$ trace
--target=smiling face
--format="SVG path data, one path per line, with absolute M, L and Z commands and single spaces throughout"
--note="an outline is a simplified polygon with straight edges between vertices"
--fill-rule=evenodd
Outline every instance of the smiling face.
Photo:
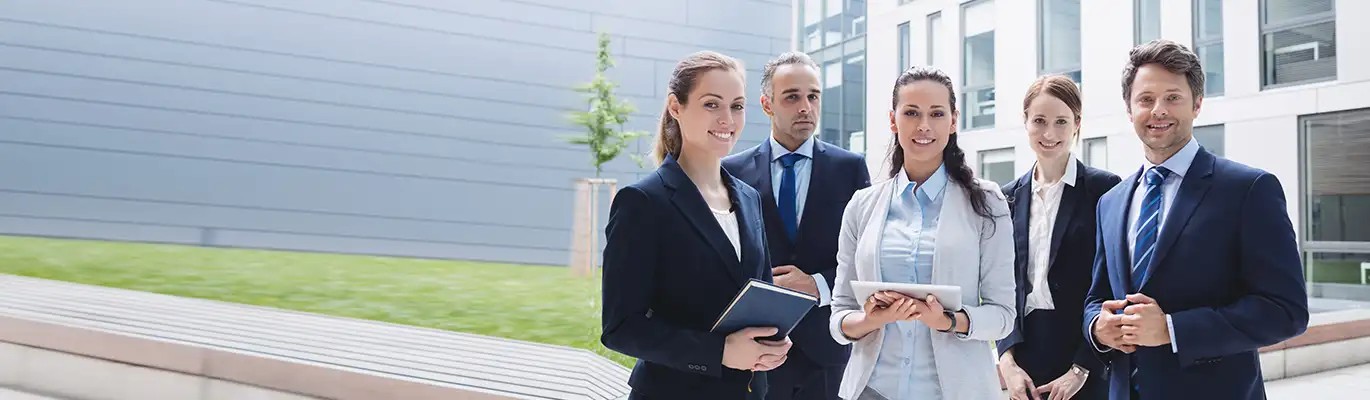
M 669 103 L 668 110 L 679 123 L 682 141 L 681 153 L 699 155 L 707 154 L 713 157 L 722 158 L 730 153 L 736 142 L 741 129 L 745 124 L 745 97 L 743 77 L 736 71 L 721 69 L 713 69 L 702 74 L 684 101 L 673 94 L 668 99 Z
M 1063 156 L 1069 153 L 1071 146 L 1079 132 L 1079 118 L 1063 100 L 1045 93 L 1041 93 L 1032 100 L 1026 111 L 1026 128 L 1029 138 L 1030 146 L 1039 159 L 1050 159 Z
M 1158 163 L 1176 152 L 1192 138 L 1193 121 L 1198 115 L 1202 100 L 1193 96 L 1189 83 L 1185 75 L 1170 72 L 1158 64 L 1147 64 L 1138 68 L 1131 90 L 1129 105 L 1129 117 L 1138 136 L 1146 147 L 1149 159 L 1152 154 L 1160 155 L 1160 160 L 1152 159 L 1152 163 Z
M 890 114 L 891 126 L 903 151 L 905 163 L 929 165 L 942 162 L 943 152 L 951 135 L 955 133 L 956 120 L 958 116 L 949 103 L 951 93 L 946 86 L 938 82 L 924 79 L 903 86 L 899 89 L 896 108 Z

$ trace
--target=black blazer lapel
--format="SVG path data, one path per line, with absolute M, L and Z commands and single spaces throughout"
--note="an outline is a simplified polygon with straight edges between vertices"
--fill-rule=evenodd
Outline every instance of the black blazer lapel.
M 1058 209 L 1056 219 L 1053 224 L 1048 266 L 1055 271 L 1054 264 L 1065 233 L 1069 230 L 1070 224 L 1080 198 L 1084 195 L 1087 189 L 1083 185 L 1088 184 L 1084 176 L 1085 168 L 1080 161 L 1072 161 L 1081 164 L 1077 168 L 1075 180 L 1076 185 L 1063 187 L 1062 197 Z
M 740 285 L 744 283 L 738 257 L 730 242 L 697 188 L 679 166 L 674 159 L 668 157 L 658 172 L 669 187 L 673 189 L 671 200 L 685 218 L 715 251 L 722 260 L 727 274 Z M 740 226 L 742 219 L 739 215 Z
M 1155 275 L 1158 268 L 1162 266 L 1169 249 L 1173 245 L 1211 185 L 1210 179 L 1215 161 L 1214 157 L 1209 153 L 1201 148 L 1196 155 L 1179 189 L 1163 225 L 1157 244 L 1155 257 L 1138 287 L 1143 287 L 1150 277 Z
M 737 190 L 736 185 L 741 182 L 734 180 L 734 187 L 730 189 L 736 199 L 736 215 L 739 225 L 739 240 L 741 251 L 741 265 L 737 268 L 733 268 L 740 284 L 751 278 L 761 279 L 760 271 L 750 267 L 761 264 L 761 268 L 770 268 L 766 261 L 761 259 L 766 255 L 760 251 L 767 245 L 761 232 L 765 227 L 761 214 L 761 210 L 756 207 L 760 200 L 741 190 Z
M 780 217 L 777 202 L 772 185 L 771 158 L 772 154 L 768 140 L 757 147 L 753 156 L 753 162 L 748 175 L 741 178 L 758 191 L 761 201 L 761 214 L 769 243 L 764 243 L 772 249 L 783 248 L 785 254 L 792 254 L 794 245 L 787 240 Z M 772 257 L 779 257 L 774 253 Z
M 1014 187 L 1012 210 L 1015 244 L 1015 267 L 1019 275 L 1023 277 L 1022 281 L 1024 294 L 1033 292 L 1033 283 L 1028 275 L 1029 253 L 1030 240 L 1029 236 L 1030 226 L 1030 207 L 1032 199 L 1031 186 L 1032 171 L 1019 178 Z
M 1100 211 L 1105 213 L 1097 216 L 1101 224 L 1099 234 L 1103 237 L 1107 260 L 1107 268 L 1112 288 L 1116 299 L 1122 299 L 1131 289 L 1131 250 L 1128 245 L 1128 222 L 1133 194 L 1135 193 L 1142 170 L 1140 168 L 1121 182 L 1118 186 L 1126 185 L 1126 190 L 1121 193 L 1116 193 L 1108 204 L 1100 207 Z

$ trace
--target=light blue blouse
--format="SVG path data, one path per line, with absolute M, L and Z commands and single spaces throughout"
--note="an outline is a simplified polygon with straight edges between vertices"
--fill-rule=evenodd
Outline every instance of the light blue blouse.
M 936 241 L 936 233 L 945 189 L 948 182 L 945 166 L 941 166 L 922 186 L 916 186 L 904 173 L 900 173 L 880 242 L 880 268 L 882 281 L 930 284 Z M 887 399 L 942 399 L 941 390 L 932 353 L 931 328 L 920 322 L 897 321 L 886 325 L 880 353 L 868 386 Z

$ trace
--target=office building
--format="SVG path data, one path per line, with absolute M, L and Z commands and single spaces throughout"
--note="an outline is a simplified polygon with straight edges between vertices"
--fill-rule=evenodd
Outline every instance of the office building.
M 566 114 L 586 108 L 586 96 L 571 89 L 594 78 L 596 32 L 610 33 L 619 98 L 638 107 L 625 128 L 650 131 L 659 124 L 667 80 L 678 59 L 705 48 L 735 56 L 747 64 L 749 88 L 758 88 L 763 62 L 791 48 L 793 10 L 788 0 L 487 0 L 483 1 L 361 0 L 290 2 L 255 0 L 176 2 L 145 0 L 44 2 L 0 0 L 0 199 L 0 234 L 44 236 L 567 265 L 571 238 L 574 179 L 594 176 L 589 151 L 562 138 L 581 133 Z M 749 93 L 748 122 L 739 148 L 764 140 L 769 124 L 754 93 Z M 629 184 L 647 170 L 623 157 L 607 165 L 604 176 Z M 634 153 L 648 153 L 652 137 L 634 144 Z M 601 205 L 601 225 L 608 210 L 608 195 Z
M 1003 184 L 1032 169 L 1034 156 L 1026 141 L 1021 100 L 1031 81 L 1043 74 L 1066 74 L 1081 84 L 1084 99 L 1083 140 L 1075 146 L 1076 155 L 1086 163 L 1127 177 L 1143 163 L 1141 146 L 1128 119 L 1121 89 L 1121 74 L 1130 47 L 1160 37 L 1197 49 L 1205 69 L 1207 95 L 1195 125 L 1195 138 L 1210 152 L 1275 173 L 1283 186 L 1290 216 L 1299 238 L 1311 294 L 1318 297 L 1370 300 L 1370 192 L 1370 96 L 1370 41 L 1370 27 L 1357 19 L 1370 13 L 1370 3 L 1357 0 L 971 0 L 890 0 L 870 3 L 866 44 L 868 65 L 867 127 L 888 126 L 889 92 L 897 73 L 911 64 L 930 64 L 946 71 L 957 85 L 961 143 L 978 175 Z M 872 128 L 868 132 L 868 161 L 881 179 L 891 135 L 877 140 Z

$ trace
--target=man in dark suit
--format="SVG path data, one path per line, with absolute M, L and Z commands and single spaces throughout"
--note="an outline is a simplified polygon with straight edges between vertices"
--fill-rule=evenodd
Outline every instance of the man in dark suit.
M 1135 130 L 1144 145 L 1147 163 L 1102 197 L 1098 207 L 1098 228 L 1094 280 L 1086 301 L 1083 330 L 1107 365 L 1110 399 L 1261 399 L 1265 397 L 1258 350 L 1305 332 L 1309 316 L 1302 266 L 1281 184 L 1273 174 L 1209 154 L 1192 137 L 1192 125 L 1203 100 L 1204 75 L 1197 56 L 1185 47 L 1166 40 L 1156 40 L 1133 49 L 1124 71 L 1123 92 Z
M 770 139 L 753 148 L 744 150 L 725 159 L 723 165 L 730 172 L 760 192 L 775 282 L 779 285 L 818 296 L 821 301 L 800 323 L 790 335 L 793 345 L 786 362 L 770 373 L 768 399 L 835 399 L 851 348 L 835 343 L 828 331 L 832 286 L 836 278 L 837 241 L 843 212 L 853 193 L 870 185 L 870 176 L 863 156 L 817 140 L 813 134 L 819 122 L 821 94 L 818 65 L 804 53 L 790 52 L 768 62 L 763 71 L 761 104 L 773 121 Z

